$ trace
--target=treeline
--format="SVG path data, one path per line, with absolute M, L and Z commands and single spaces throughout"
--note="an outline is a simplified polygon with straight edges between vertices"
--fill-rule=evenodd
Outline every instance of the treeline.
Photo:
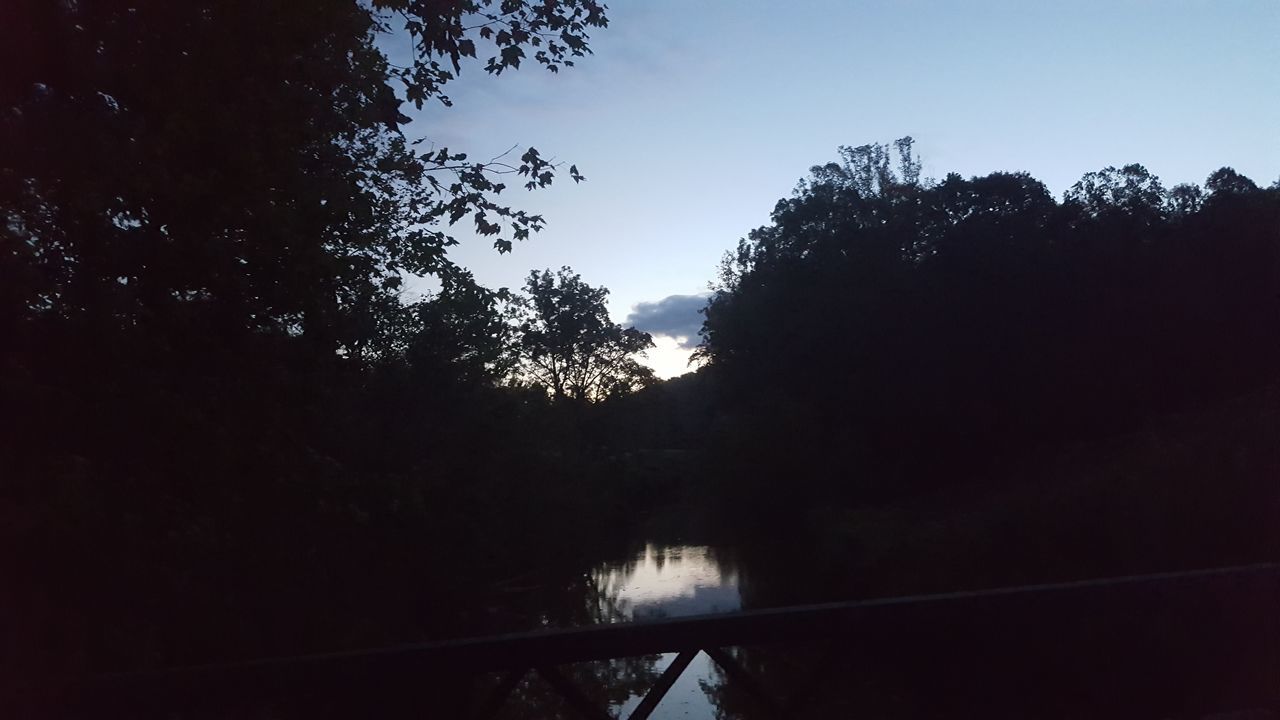
M 488 291 L 465 279 L 397 310 L 372 347 L 356 357 L 315 353 L 304 337 L 262 333 L 226 339 L 191 326 L 186 347 L 173 347 L 173 335 L 120 327 L 98 335 L 56 314 L 30 317 L 7 354 L 4 498 L 11 516 L 4 569 L 13 615 L 25 617 L 23 647 L 54 662 L 87 663 L 99 669 L 176 664 L 395 643 L 413 639 L 590 621 L 596 606 L 559 588 L 543 594 L 508 594 L 506 580 L 524 578 L 518 585 L 578 581 L 580 568 L 619 543 L 645 506 L 644 478 L 627 479 L 627 469 L 591 429 L 601 401 L 652 377 L 628 355 L 650 338 L 609 322 L 601 291 L 562 271 L 531 276 L 532 296 Z
M 909 137 L 894 144 L 842 148 L 840 162 L 816 167 L 791 198 L 779 201 L 770 224 L 753 232 L 723 261 L 718 291 L 706 309 L 703 353 L 720 391 L 729 461 L 741 464 L 740 482 L 727 481 L 734 492 L 811 504 L 818 498 L 868 500 L 972 481 L 995 459 L 1131 431 L 1147 418 L 1273 382 L 1280 367 L 1280 185 L 1264 189 L 1227 167 L 1213 173 L 1203 186 L 1181 185 L 1167 189 L 1139 164 L 1089 173 L 1057 202 L 1041 182 L 1022 172 L 924 181 Z
M 505 203 L 514 188 L 537 190 L 560 176 L 582 181 L 576 167 L 554 164 L 530 148 L 484 162 L 407 136 L 404 107 L 451 104 L 444 88 L 467 66 L 494 74 L 534 65 L 557 71 L 589 53 L 589 33 L 607 25 L 603 6 L 591 0 L 423 4 L 329 0 L 307 7 L 268 2 L 114 3 L 12 2 L 0 27 L 0 46 L 17 53 L 0 80 L 0 592 L 6 639 L 0 698 L 39 679 L 82 677 L 84 673 L 361 647 L 460 634 L 589 621 L 597 611 L 580 574 L 584 554 L 605 553 L 627 528 L 623 507 L 640 493 L 600 480 L 618 475 L 582 436 L 584 405 L 652 380 L 629 356 L 650 339 L 609 322 L 601 292 L 567 271 L 534 273 L 527 294 L 486 290 L 448 259 L 454 223 L 468 222 L 501 253 L 542 228 L 542 217 Z M 435 277 L 440 287 L 430 297 L 408 303 L 402 291 L 405 276 Z M 383 51 L 389 36 L 413 50 L 392 62 Z
M 1204 185 L 1167 188 L 1138 164 L 1088 174 L 1059 201 L 1025 172 L 924 180 L 907 137 L 889 146 L 842 147 L 840 162 L 818 167 L 722 264 L 719 288 L 706 309 L 702 355 L 708 364 L 666 399 L 667 412 L 700 396 L 712 413 L 699 433 L 707 491 L 736 539 L 735 569 L 744 607 L 754 609 L 855 598 L 900 596 L 1246 564 L 1280 558 L 1276 481 L 1280 469 L 1280 182 L 1264 189 L 1226 167 L 1211 174 Z M 1270 661 L 1255 624 L 1235 620 L 1263 609 L 1266 590 L 1242 585 L 1215 589 L 1213 599 L 1233 608 L 1217 617 L 1204 600 L 1183 608 L 1177 588 L 1156 604 L 1100 603 L 1059 613 L 1040 605 L 1034 617 L 1017 618 L 1031 603 L 995 617 L 969 612 L 934 625 L 867 627 L 854 645 L 742 647 L 736 657 L 778 695 L 805 698 L 811 716 L 925 715 L 1150 714 L 1153 707 L 1229 706 L 1274 697 L 1266 678 Z M 709 692 L 725 717 L 766 717 L 753 688 L 725 673 Z M 1226 672 L 1196 664 L 1217 646 L 1243 659 Z M 1111 664 L 1144 670 L 1118 686 L 1106 686 Z M 1008 691 L 992 692 L 992 677 L 1015 678 Z
M 505 205 L 506 182 L 537 190 L 564 171 L 533 150 L 484 162 L 407 138 L 404 104 L 450 103 L 443 89 L 466 64 L 489 52 L 488 73 L 518 69 L 522 59 L 559 71 L 587 53 L 587 33 L 607 23 L 594 0 L 446 4 L 326 0 L 301 13 L 290 1 L 141 3 L 17 3 L 0 43 L 26 53 L 0 84 L 0 617 L 11 618 L 0 692 L 37 678 L 405 642 L 417 639 L 593 621 L 607 604 L 580 571 L 651 507 L 676 497 L 722 518 L 730 507 L 764 519 L 980 481 L 992 460 L 1123 432 L 1156 415 L 1258 388 L 1276 381 L 1280 194 L 1224 168 L 1204 185 L 1166 188 L 1138 165 L 1089 174 L 1059 202 L 1025 173 L 925 181 L 909 140 L 844 150 L 840 162 L 821 167 L 728 257 L 706 315 L 702 370 L 662 384 L 635 357 L 651 339 L 608 319 L 604 292 L 567 269 L 532 272 L 522 292 L 486 289 L 448 259 L 452 224 L 467 220 L 501 252 L 543 227 L 542 217 Z M 414 49 L 406 64 L 392 63 L 378 43 L 401 31 Z M 436 293 L 408 302 L 401 286 L 408 275 L 438 279 Z

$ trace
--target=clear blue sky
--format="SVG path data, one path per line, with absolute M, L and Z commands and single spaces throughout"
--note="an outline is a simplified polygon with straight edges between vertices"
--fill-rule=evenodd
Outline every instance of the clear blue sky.
M 453 255 L 487 285 L 517 287 L 530 269 L 571 265 L 588 283 L 610 287 L 613 319 L 624 322 L 636 304 L 704 292 L 722 254 L 751 229 L 767 222 L 770 210 L 814 164 L 834 159 L 837 147 L 914 135 L 928 176 L 1025 169 L 1059 195 L 1086 171 L 1139 161 L 1169 184 L 1202 181 L 1212 170 L 1228 164 L 1263 185 L 1280 178 L 1280 0 L 935 1 L 617 0 L 610 6 L 611 27 L 593 34 L 594 55 L 556 76 L 532 65 L 494 79 L 472 64 L 449 90 L 456 107 L 418 111 L 410 132 L 476 157 L 497 155 L 515 143 L 576 164 L 589 181 L 576 186 L 565 177 L 548 191 L 509 191 L 508 200 L 547 216 L 548 229 L 501 257 L 483 240 L 466 241 Z M 652 357 L 662 375 L 681 372 L 684 355 L 665 339 Z M 673 301 L 663 308 L 688 313 L 691 304 Z

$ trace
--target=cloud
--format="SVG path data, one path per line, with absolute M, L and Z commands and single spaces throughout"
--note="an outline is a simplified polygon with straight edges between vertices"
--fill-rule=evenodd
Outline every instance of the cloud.
M 682 348 L 692 350 L 699 342 L 698 333 L 702 326 L 703 318 L 699 311 L 706 305 L 709 295 L 704 293 L 695 295 L 671 295 L 655 302 L 642 302 L 635 305 L 624 323 L 656 336 L 666 336 L 675 339 Z

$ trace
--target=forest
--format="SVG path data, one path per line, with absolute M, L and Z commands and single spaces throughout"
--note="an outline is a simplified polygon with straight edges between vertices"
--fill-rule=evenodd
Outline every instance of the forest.
M 461 72 L 571 72 L 609 21 L 597 0 L 427 2 L 324 0 L 302 13 L 290 2 L 6 2 L 0 93 L 0 614 L 7 639 L 0 697 L 46 692 L 83 675 L 314 653 L 599 622 L 601 588 L 580 570 L 657 531 L 733 543 L 745 608 L 1273 561 L 1280 552 L 1280 184 L 1222 167 L 1199 184 L 1166 185 L 1139 163 L 1090 171 L 1058 198 L 1027 172 L 932 176 L 912 139 L 853 138 L 776 203 L 769 221 L 729 248 L 715 275 L 691 372 L 665 381 L 640 361 L 654 339 L 609 317 L 606 288 L 568 266 L 531 269 L 522 288 L 485 288 L 449 251 L 478 237 L 503 255 L 537 241 L 547 222 L 535 212 L 540 188 L 591 179 L 530 147 L 490 160 L 413 141 L 403 107 L 452 104 L 446 92 Z M 655 672 L 645 665 L 598 669 L 593 694 L 621 693 Z M 412 63 L 392 64 L 378 38 L 393 31 L 413 38 Z M 817 547 L 796 598 L 793 567 L 779 547 Z M 419 298 L 404 292 L 407 278 L 432 278 L 435 290 Z M 725 686 L 721 716 L 749 713 Z

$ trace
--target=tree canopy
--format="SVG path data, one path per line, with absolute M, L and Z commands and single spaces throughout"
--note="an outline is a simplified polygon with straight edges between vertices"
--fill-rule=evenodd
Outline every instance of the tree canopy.
M 309 5 L 304 17 L 290 2 L 31 2 L 8 9 L 1 43 L 14 53 L 0 91 L 0 129 L 1 269 L 6 279 L 0 315 L 10 333 L 32 320 L 60 318 L 103 330 L 141 326 L 178 335 L 193 323 L 228 339 L 248 333 L 301 334 L 321 349 L 356 352 L 374 330 L 360 315 L 397 292 L 403 274 L 446 275 L 456 270 L 445 253 L 456 241 L 447 227 L 466 218 L 502 252 L 544 225 L 541 217 L 501 203 L 505 175 L 517 176 L 530 190 L 551 184 L 558 168 L 530 147 L 515 160 L 476 161 L 453 149 L 415 146 L 406 136 L 402 101 L 451 103 L 444 91 L 468 60 L 492 52 L 482 68 L 494 74 L 519 67 L 529 51 L 536 62 L 555 72 L 589 51 L 588 31 L 607 25 L 604 6 L 594 1 L 425 3 L 412 0 L 327 0 Z M 408 33 L 414 49 L 409 66 L 392 66 L 378 42 L 389 33 Z
M 833 437 L 862 457 L 865 476 L 916 475 L 1052 439 L 1087 437 L 1202 398 L 1251 386 L 1271 376 L 1280 357 L 1276 328 L 1280 282 L 1280 251 L 1274 231 L 1280 224 L 1280 189 L 1263 190 L 1226 167 L 1211 175 L 1204 190 L 1188 184 L 1169 190 L 1137 163 L 1088 174 L 1056 202 L 1043 184 L 1023 172 L 923 180 L 908 137 L 891 146 L 841 149 L 842 162 L 817 167 L 791 198 L 778 202 L 770 224 L 753 231 L 722 264 L 720 287 L 706 308 L 703 353 L 736 390 L 727 396 L 741 411 L 752 407 L 763 418 L 789 407 L 803 408 L 795 440 L 830 447 Z M 774 438 L 792 449 L 779 455 L 813 455 Z M 812 478 L 833 469 L 800 473 Z
M 568 268 L 530 272 L 522 292 L 487 288 L 449 258 L 464 222 L 502 254 L 544 227 L 543 217 L 508 203 L 512 193 L 584 176 L 530 147 L 484 161 L 436 144 L 404 114 L 410 106 L 453 105 L 447 91 L 467 67 L 497 75 L 533 64 L 556 74 L 590 52 L 589 35 L 609 22 L 598 0 L 11 0 L 0 32 L 0 432 L 0 617 L 22 617 L 0 695 L 41 675 L 55 692 L 87 673 L 306 653 L 616 619 L 608 581 L 585 574 L 605 540 L 623 546 L 663 501 L 722 519 L 729 504 L 753 504 L 758 516 L 832 517 L 826 546 L 854 552 L 805 552 L 824 561 L 865 553 L 870 568 L 898 537 L 841 510 L 978 482 L 1001 458 L 1135 433 L 1149 419 L 1280 383 L 1280 184 L 1264 188 L 1229 168 L 1171 189 L 1138 163 L 1091 171 L 1058 198 L 1025 171 L 927 179 L 911 138 L 840 148 L 726 256 L 706 310 L 699 372 L 663 383 L 641 361 L 653 338 L 610 320 L 607 293 Z M 1227 412 L 1253 439 L 1253 456 L 1215 437 L 1192 468 L 1229 468 L 1244 489 L 1216 503 L 1224 549 L 1274 536 L 1275 419 L 1253 425 Z M 618 706 L 657 670 L 647 658 L 584 671 L 591 694 Z M 738 582 L 744 599 L 766 598 L 776 569 Z M 415 300 L 401 290 L 405 276 L 431 276 L 435 291 Z M 304 705 L 262 711 L 309 718 Z
M 590 52 L 588 34 L 607 25 L 604 5 L 593 0 L 420 2 L 416 0 L 18 1 L 6 3 L 0 33 L 0 380 L 0 513 L 24 519 L 4 526 L 2 614 L 26 613 L 25 667 L 5 674 L 20 686 L 32 675 L 249 657 L 399 640 L 445 632 L 437 621 L 474 602 L 479 582 L 455 592 L 429 578 L 462 576 L 484 563 L 508 564 L 496 548 L 539 545 L 531 529 L 550 511 L 592 501 L 543 458 L 561 440 L 527 418 L 543 406 L 527 394 L 499 390 L 517 359 L 506 294 L 485 289 L 448 257 L 457 223 L 470 223 L 502 253 L 543 226 L 542 217 L 507 203 L 512 191 L 543 188 L 567 172 L 532 147 L 489 161 L 411 137 L 406 103 L 451 105 L 446 90 L 467 67 L 496 74 L 536 64 L 556 73 Z M 434 275 L 439 291 L 412 303 L 399 292 L 406 275 Z M 409 59 L 387 57 L 391 34 L 413 41 Z M 570 532 L 538 536 L 547 555 L 562 551 Z M 500 486 L 517 472 L 546 480 L 523 489 Z M 433 550 L 460 541 L 475 549 L 465 560 Z M 69 622 L 86 629 L 61 645 L 56 637 Z
M 520 325 L 522 369 L 528 379 L 545 388 L 556 398 L 568 398 L 579 401 L 595 401 L 628 393 L 655 381 L 652 370 L 639 363 L 634 356 L 654 346 L 649 334 L 630 328 L 624 328 L 610 320 L 605 303 L 608 289 L 591 287 L 567 266 L 557 271 L 531 271 L 525 286 L 527 297 L 526 314 Z

